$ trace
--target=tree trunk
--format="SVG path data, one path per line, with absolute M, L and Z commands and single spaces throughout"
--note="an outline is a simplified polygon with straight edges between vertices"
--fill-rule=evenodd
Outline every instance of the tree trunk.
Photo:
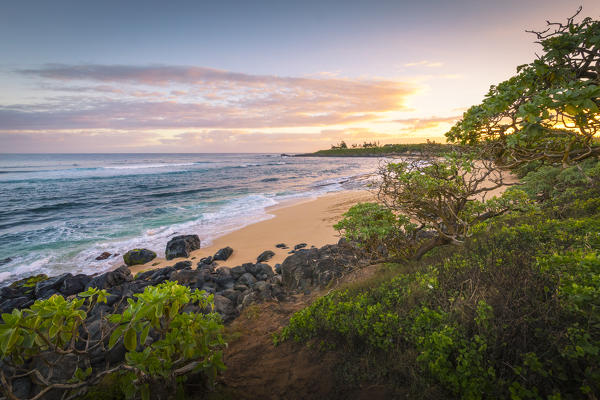
M 448 239 L 438 236 L 422 244 L 417 250 L 412 258 L 414 260 L 419 260 L 428 252 L 434 248 L 451 242 Z

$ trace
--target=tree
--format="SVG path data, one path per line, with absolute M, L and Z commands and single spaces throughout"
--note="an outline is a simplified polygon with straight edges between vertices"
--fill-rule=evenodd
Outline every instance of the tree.
M 446 155 L 442 158 L 423 159 L 386 164 L 379 169 L 378 199 L 391 210 L 406 216 L 418 224 L 417 228 L 409 230 L 414 239 L 421 239 L 412 257 L 418 259 L 435 247 L 447 244 L 462 244 L 471 234 L 474 225 L 485 220 L 502 214 L 510 210 L 529 206 L 529 202 L 525 193 L 519 190 L 509 190 L 500 197 L 487 198 L 489 193 L 507 184 L 507 174 L 495 167 L 492 161 L 481 158 L 477 152 L 465 153 L 454 152 Z
M 587 17 L 580 22 L 575 21 L 582 8 L 565 23 L 547 22 L 547 29 L 543 31 L 528 31 L 535 35 L 544 52 L 534 62 L 517 67 L 517 75 L 491 88 L 481 104 L 471 107 L 462 118 L 446 135 L 449 141 L 465 144 L 485 144 L 494 156 L 508 166 L 516 166 L 530 161 L 539 160 L 553 164 L 561 164 L 565 167 L 575 162 L 600 155 L 600 142 L 597 137 L 600 130 L 600 22 Z

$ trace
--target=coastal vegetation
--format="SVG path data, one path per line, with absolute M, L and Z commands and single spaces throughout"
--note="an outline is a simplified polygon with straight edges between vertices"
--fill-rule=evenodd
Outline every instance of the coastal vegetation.
M 192 373 L 209 387 L 213 383 L 217 373 L 224 368 L 221 351 L 224 346 L 222 319 L 219 314 L 213 312 L 213 296 L 172 282 L 166 282 L 155 286 L 150 286 L 123 305 L 121 312 L 111 313 L 94 318 L 93 314 L 98 312 L 99 306 L 106 303 L 110 294 L 105 290 L 91 288 L 70 300 L 56 294 L 46 300 L 38 300 L 29 308 L 2 314 L 3 322 L 0 326 L 0 351 L 3 367 L 0 371 L 3 392 L 9 399 L 22 398 L 28 390 L 26 378 L 32 377 L 37 387 L 32 399 L 54 396 L 60 398 L 76 398 L 89 391 L 92 386 L 108 382 L 118 382 L 108 395 L 102 393 L 108 385 L 101 385 L 104 389 L 88 394 L 92 398 L 123 397 L 149 399 L 152 391 L 155 397 L 166 396 L 183 391 L 184 380 Z
M 371 250 L 384 249 L 394 261 L 385 265 L 386 281 L 375 279 L 332 291 L 295 315 L 275 339 L 276 343 L 288 340 L 311 344 L 322 350 L 336 350 L 339 355 L 338 376 L 343 385 L 388 385 L 395 394 L 418 398 L 492 398 L 537 399 L 597 398 L 600 392 L 600 172 L 598 130 L 600 119 L 600 21 L 570 17 L 566 23 L 548 23 L 548 30 L 533 33 L 545 52 L 532 63 L 519 67 L 516 76 L 490 89 L 482 104 L 470 108 L 447 135 L 449 141 L 469 146 L 480 156 L 465 159 L 452 154 L 421 164 L 403 162 L 386 165 L 380 172 L 380 204 L 360 204 L 352 208 L 337 226 L 346 237 Z M 480 189 L 467 181 L 481 182 L 473 168 L 493 160 L 498 172 L 510 171 L 521 178 L 518 185 L 486 201 L 477 198 Z M 407 251 L 406 242 L 412 243 L 413 251 Z M 417 250 L 425 243 L 425 253 Z M 414 234 L 419 229 L 427 234 Z
M 312 154 L 318 156 L 369 156 L 412 155 L 420 158 L 382 165 L 375 186 L 379 201 L 353 206 L 335 226 L 345 237 L 339 244 L 312 249 L 299 244 L 275 271 L 263 262 L 271 256 L 263 251 L 256 263 L 215 269 L 214 259 L 226 260 L 234 250 L 225 248 L 191 268 L 191 260 L 132 276 L 127 267 L 85 280 L 83 288 L 64 296 L 64 282 L 80 279 L 72 276 L 30 278 L 5 291 L 24 301 L 3 316 L 0 325 L 1 391 L 8 398 L 155 398 L 184 396 L 186 380 L 195 382 L 197 396 L 214 385 L 216 374 L 224 370 L 224 315 L 235 319 L 239 310 L 260 301 L 283 300 L 288 294 L 309 293 L 316 287 L 327 288 L 327 293 L 294 315 L 273 338 L 276 345 L 293 341 L 338 354 L 335 375 L 339 385 L 352 389 L 364 384 L 385 386 L 393 396 L 415 398 L 597 399 L 600 393 L 600 150 L 597 134 L 600 125 L 600 22 L 587 18 L 578 23 L 575 16 L 564 24 L 549 23 L 548 31 L 534 32 L 545 52 L 532 63 L 519 67 L 516 76 L 492 88 L 482 103 L 469 109 L 446 136 L 452 144 L 384 145 L 365 143 L 361 147 L 344 144 Z M 191 251 L 200 247 L 198 236 L 175 236 L 168 245 L 167 258 L 189 257 Z M 379 275 L 335 287 L 337 279 L 375 260 L 381 263 Z M 21 295 L 34 290 L 37 300 Z M 282 371 L 259 371 L 276 375 Z
M 448 153 L 458 146 L 452 146 L 445 144 L 432 142 L 412 144 L 389 144 L 381 145 L 378 143 L 365 143 L 361 145 L 352 145 L 349 147 L 343 140 L 339 145 L 332 145 L 331 149 L 321 150 L 313 153 L 301 154 L 297 156 L 326 157 L 375 157 L 398 156 L 413 156 L 418 157 L 426 155 L 440 155 Z

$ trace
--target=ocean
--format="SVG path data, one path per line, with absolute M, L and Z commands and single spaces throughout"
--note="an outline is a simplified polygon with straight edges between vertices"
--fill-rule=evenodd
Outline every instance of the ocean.
M 272 154 L 0 154 L 0 286 L 29 275 L 43 273 L 51 276 L 66 272 L 91 274 L 108 270 L 122 263 L 121 256 L 99 261 L 95 260 L 102 252 L 119 253 L 138 247 L 147 247 L 163 257 L 167 239 L 178 234 L 198 234 L 204 246 L 210 244 L 213 239 L 252 223 L 271 218 L 268 207 L 296 199 L 316 197 L 327 193 L 364 187 L 381 160 L 371 158 L 328 158 L 288 157 Z

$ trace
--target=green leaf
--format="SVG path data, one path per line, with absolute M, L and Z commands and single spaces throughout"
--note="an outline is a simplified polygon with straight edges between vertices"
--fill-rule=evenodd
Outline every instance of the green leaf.
M 123 332 L 124 328 L 125 327 L 119 327 L 115 329 L 111 335 L 109 341 L 109 348 L 110 348 L 114 347 L 118 340 L 121 336 Z
M 129 351 L 135 351 L 135 350 L 137 346 L 137 336 L 136 332 L 133 328 L 129 328 L 126 332 L 124 338 L 124 342 L 125 348 Z
M 144 345 L 148 336 L 150 328 L 150 324 L 147 324 L 140 336 L 140 342 L 143 346 Z

